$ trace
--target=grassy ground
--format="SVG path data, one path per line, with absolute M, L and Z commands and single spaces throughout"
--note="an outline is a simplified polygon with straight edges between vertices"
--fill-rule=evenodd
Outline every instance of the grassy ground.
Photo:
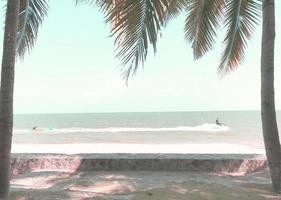
M 124 200 L 128 199 L 135 200 L 226 200 L 265 200 L 263 199 L 274 200 L 281 199 L 281 196 L 272 193 L 269 180 L 268 172 L 264 172 L 243 176 L 225 176 L 217 174 L 213 174 L 200 172 L 170 172 L 148 171 L 131 172 L 129 171 L 118 171 L 114 172 L 99 172 L 77 173 L 73 174 L 58 172 L 35 172 L 28 174 L 19 176 L 12 180 L 10 200 L 64 200 L 68 199 L 81 200 Z

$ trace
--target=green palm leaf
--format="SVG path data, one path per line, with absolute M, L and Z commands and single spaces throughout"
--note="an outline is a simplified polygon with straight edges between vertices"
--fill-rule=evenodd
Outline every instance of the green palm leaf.
M 47 14 L 48 7 L 47 2 L 47 0 L 21 0 L 20 3 L 19 23 L 18 27 L 17 40 L 16 48 L 17 54 L 21 57 L 23 57 L 26 52 L 26 51 L 30 52 L 35 43 L 36 38 L 37 38 L 39 27 L 41 25 L 44 18 Z
M 225 22 L 225 27 L 227 27 L 227 32 L 226 36 L 224 40 L 225 48 L 222 56 L 220 65 L 218 71 L 223 74 L 235 69 L 240 63 L 242 63 L 245 55 L 244 52 L 247 45 L 247 40 L 250 39 L 254 30 L 256 25 L 259 23 L 261 14 L 261 0 L 228 0 L 226 5 L 226 9 L 225 13 L 226 17 Z
M 185 36 L 186 40 L 190 42 L 192 45 L 193 50 L 194 58 L 197 59 L 203 56 L 207 52 L 212 49 L 214 42 L 216 34 L 216 30 L 219 25 L 223 11 L 224 7 L 224 0 L 189 0 L 188 4 L 186 7 L 187 16 L 185 22 Z

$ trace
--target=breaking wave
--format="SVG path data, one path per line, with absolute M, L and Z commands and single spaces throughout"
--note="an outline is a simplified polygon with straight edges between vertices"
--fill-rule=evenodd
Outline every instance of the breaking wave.
M 192 131 L 209 132 L 219 132 L 228 131 L 231 129 L 227 126 L 221 126 L 211 123 L 207 123 L 197 126 L 188 126 L 166 127 L 134 127 L 118 127 L 96 128 L 81 128 L 77 127 L 69 128 L 36 128 L 35 130 L 29 129 L 14 129 L 14 133 L 16 134 L 35 133 L 92 133 L 90 132 L 97 133 L 112 133 L 133 132 L 188 132 Z

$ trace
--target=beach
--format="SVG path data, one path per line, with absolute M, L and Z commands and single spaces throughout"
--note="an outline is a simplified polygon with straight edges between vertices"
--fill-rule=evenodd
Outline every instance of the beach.
M 274 91 L 280 90 L 281 80 L 274 74 L 280 74 L 280 68 L 274 69 L 274 65 L 279 65 L 281 59 L 274 59 L 274 52 L 280 53 L 280 39 L 274 35 L 279 28 L 279 12 L 275 15 L 275 4 L 280 7 L 280 1 L 171 1 L 167 0 L 151 1 L 75 1 L 76 6 L 64 0 L 56 1 L 39 0 L 29 1 L 11 1 L 2 2 L 6 18 L 2 17 L 2 22 L 5 26 L 3 35 L 0 101 L 1 114 L 0 119 L 0 200 L 10 194 L 9 200 L 281 200 L 281 196 L 271 191 L 280 192 L 280 144 L 278 128 L 281 124 L 281 95 Z M 222 43 L 220 50 L 215 48 L 217 40 Z M 26 56 L 27 52 L 31 53 L 36 45 L 33 56 Z M 17 62 L 18 57 L 25 62 Z
M 19 176 L 11 181 L 11 191 L 10 200 L 97 200 L 169 200 L 173 199 L 178 200 L 236 200 L 240 199 L 247 200 L 279 200 L 281 197 L 271 192 L 270 181 L 268 171 L 264 171 L 257 173 L 244 176 L 225 176 L 218 174 L 202 172 L 186 172 L 134 171 L 101 171 L 97 172 L 77 173 L 55 172 L 35 172 Z
M 138 200 L 149 199 L 153 200 L 184 199 L 198 200 L 233 199 L 253 200 L 260 199 L 281 199 L 270 191 L 270 181 L 263 143 L 255 121 L 251 121 L 252 117 L 258 114 L 250 112 L 245 114 L 244 120 L 240 121 L 239 114 L 233 113 L 220 113 L 228 124 L 222 127 L 212 123 L 200 122 L 203 113 L 168 113 L 100 114 L 32 115 L 20 116 L 17 120 L 12 148 L 12 166 L 11 199 L 23 200 L 32 199 L 48 200 L 58 199 L 62 200 L 67 199 L 88 200 L 92 199 L 107 200 L 122 200 L 127 199 Z M 218 114 L 212 112 L 202 117 L 209 121 Z M 36 131 L 30 128 L 33 124 L 39 125 Z M 241 127 L 245 121 L 251 126 Z
M 14 144 L 12 148 L 13 166 L 12 164 L 13 177 L 11 181 L 11 200 L 49 200 L 53 199 L 64 200 L 70 199 L 79 200 L 123 200 L 127 199 L 138 200 L 148 199 L 153 200 L 187 199 L 196 200 L 239 199 L 252 200 L 281 199 L 270 191 L 270 181 L 263 149 L 234 144 L 220 143 L 210 144 L 206 143 L 196 144 L 146 144 L 87 143 L 83 144 Z
M 224 143 L 201 143 L 193 144 L 195 143 L 173 144 L 145 144 L 111 143 L 90 143 L 77 144 L 72 144 L 13 144 L 12 149 L 12 153 L 50 153 L 65 154 L 102 153 L 106 154 L 115 153 L 144 153 L 151 154 L 149 153 L 170 154 L 210 154 L 264 154 L 264 149 L 250 146 L 236 144 Z

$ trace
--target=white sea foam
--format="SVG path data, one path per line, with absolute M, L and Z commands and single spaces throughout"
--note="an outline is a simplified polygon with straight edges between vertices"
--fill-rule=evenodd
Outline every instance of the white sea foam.
M 166 127 L 119 127 L 97 128 L 82 128 L 78 127 L 68 128 L 37 128 L 36 130 L 28 129 L 15 129 L 14 132 L 16 134 L 37 133 L 92 133 L 90 132 L 97 133 L 112 133 L 133 132 L 188 132 L 192 131 L 211 132 L 219 132 L 228 131 L 231 129 L 227 126 L 221 126 L 211 123 L 207 123 L 197 126 L 188 126 Z

